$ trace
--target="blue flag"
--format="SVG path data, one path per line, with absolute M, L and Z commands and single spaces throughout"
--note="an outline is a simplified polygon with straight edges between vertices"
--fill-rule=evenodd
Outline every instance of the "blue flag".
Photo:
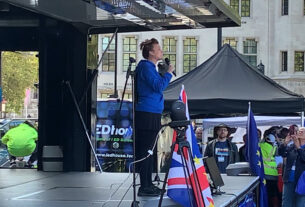
M 255 202 L 254 204 L 253 193 L 249 193 L 242 202 L 238 204 L 238 207 L 256 207 L 256 206 Z
M 260 177 L 260 185 L 259 202 L 259 206 L 268 207 L 268 200 L 266 188 L 266 182 L 264 173 L 264 169 L 262 155 L 261 150 L 259 146 L 259 142 L 256 123 L 252 112 L 249 104 L 248 116 L 247 131 L 246 152 L 246 156 L 252 171 L 252 174 Z

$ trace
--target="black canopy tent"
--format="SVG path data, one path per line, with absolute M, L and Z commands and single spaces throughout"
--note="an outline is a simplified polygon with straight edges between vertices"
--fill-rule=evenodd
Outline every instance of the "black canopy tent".
M 247 113 L 248 107 L 248 102 L 251 102 L 251 108 L 254 113 L 272 114 L 280 114 L 298 112 L 304 111 L 304 97 L 289 91 L 258 71 L 245 60 L 241 54 L 226 44 L 216 53 L 206 61 L 185 75 L 172 82 L 164 93 L 165 103 L 165 110 L 169 109 L 173 101 L 177 100 L 181 89 L 181 85 L 183 84 L 188 97 L 188 104 L 190 115 L 194 118 L 201 118 L 216 114 Z

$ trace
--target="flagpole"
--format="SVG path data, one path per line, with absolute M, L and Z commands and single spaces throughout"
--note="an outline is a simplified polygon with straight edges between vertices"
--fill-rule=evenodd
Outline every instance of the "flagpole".
M 250 115 L 251 107 L 251 103 L 249 100 L 248 105 L 248 110 L 247 125 L 247 131 L 246 129 L 247 133 L 247 143 L 249 144 L 246 144 L 245 142 L 247 155 L 246 158 L 247 156 L 246 160 L 246 162 L 248 158 L 249 160 L 250 156 L 249 151 L 250 151 L 249 149 L 250 137 L 249 139 L 250 133 Z

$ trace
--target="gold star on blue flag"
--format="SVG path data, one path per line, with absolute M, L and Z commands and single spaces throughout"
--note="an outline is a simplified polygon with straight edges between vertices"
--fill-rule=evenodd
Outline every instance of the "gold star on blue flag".
M 200 164 L 200 160 L 196 155 L 193 160 L 194 160 L 195 164 Z
M 261 167 L 261 162 L 259 160 L 257 165 L 260 167 Z

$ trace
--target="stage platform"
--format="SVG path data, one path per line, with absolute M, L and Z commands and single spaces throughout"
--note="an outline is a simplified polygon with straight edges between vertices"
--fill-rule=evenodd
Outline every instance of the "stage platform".
M 113 207 L 117 206 L 124 207 L 130 207 L 133 196 L 133 190 L 131 186 L 132 180 L 132 173 L 130 176 L 126 173 L 107 173 L 73 172 L 63 173 L 43 172 L 32 169 L 0 169 L 0 206 L 3 207 L 77 207 Z M 213 197 L 215 201 L 215 206 L 235 206 L 230 204 L 236 203 L 236 198 L 241 199 L 244 193 L 251 189 L 253 190 L 258 184 L 258 178 L 247 176 L 230 176 L 222 175 L 225 185 L 220 189 L 228 194 Z M 141 207 L 157 207 L 158 197 L 137 197 Z M 172 202 L 169 198 L 165 198 L 162 206 L 180 206 Z

